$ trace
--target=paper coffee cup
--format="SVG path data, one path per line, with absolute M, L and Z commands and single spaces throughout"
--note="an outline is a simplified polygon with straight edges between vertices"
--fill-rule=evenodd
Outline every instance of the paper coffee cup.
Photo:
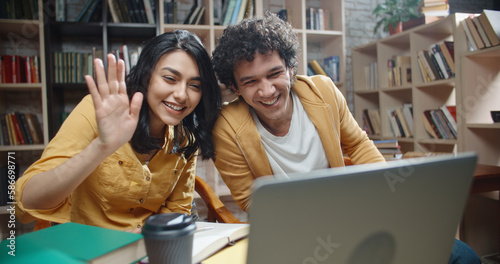
M 191 264 L 192 258 L 193 235 L 196 229 L 192 216 L 176 213 L 169 213 L 150 216 L 146 221 L 142 229 L 149 261 L 150 264 Z

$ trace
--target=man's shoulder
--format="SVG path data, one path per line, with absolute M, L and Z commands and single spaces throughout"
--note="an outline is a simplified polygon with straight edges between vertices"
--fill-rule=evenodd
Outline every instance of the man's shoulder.
M 215 129 L 220 129 L 221 127 L 225 127 L 229 125 L 231 127 L 235 130 L 242 124 L 252 118 L 251 115 L 249 106 L 243 101 L 238 98 L 223 105 L 220 115 L 215 125 Z

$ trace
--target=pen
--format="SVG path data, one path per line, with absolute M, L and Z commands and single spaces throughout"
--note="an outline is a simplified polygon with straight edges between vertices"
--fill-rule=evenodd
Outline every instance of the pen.
M 214 228 L 215 227 L 209 226 L 205 226 L 207 227 L 197 227 L 196 231 L 194 232 L 200 232 L 210 230 Z

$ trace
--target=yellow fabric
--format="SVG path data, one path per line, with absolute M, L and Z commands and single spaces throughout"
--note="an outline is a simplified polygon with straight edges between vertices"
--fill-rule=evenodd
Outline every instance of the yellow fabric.
M 147 166 L 141 156 L 134 151 L 128 142 L 99 165 L 88 177 L 65 201 L 55 208 L 47 210 L 37 210 L 25 209 L 20 199 L 26 182 L 33 176 L 39 173 L 56 167 L 75 155 L 87 146 L 98 134 L 95 111 L 90 94 L 82 100 L 66 120 L 55 137 L 47 146 L 43 153 L 41 158 L 28 168 L 16 184 L 17 218 L 23 222 L 29 222 L 38 218 L 60 223 L 73 222 L 122 230 L 142 226 L 146 218 L 155 213 L 165 213 L 169 212 L 190 213 L 194 189 L 196 159 L 187 160 L 176 154 L 170 154 L 173 146 L 173 138 L 172 127 L 167 132 L 164 148 L 153 157 Z
M 351 114 L 342 93 L 336 88 L 331 79 L 325 76 L 298 76 L 292 89 L 296 92 L 304 108 L 317 130 L 322 142 L 330 167 L 338 167 L 343 166 L 343 154 L 348 155 L 354 164 L 386 162 L 373 143 L 361 129 Z M 236 100 L 223 108 L 213 131 L 216 154 L 215 164 L 224 181 L 231 191 L 232 196 L 241 208 L 246 211 L 250 203 L 250 197 L 253 182 L 255 178 L 274 174 L 273 173 L 255 123 L 249 111 L 249 106 L 242 100 Z

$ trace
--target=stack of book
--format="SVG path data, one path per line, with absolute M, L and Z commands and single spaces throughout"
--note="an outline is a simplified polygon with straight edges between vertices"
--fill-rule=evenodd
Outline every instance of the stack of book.
M 413 107 L 411 103 L 406 103 L 401 107 L 391 108 L 387 108 L 388 118 L 391 130 L 396 138 L 397 137 L 408 138 L 413 137 Z
M 373 142 L 374 144 L 382 155 L 383 155 L 386 160 L 392 160 L 401 159 L 403 156 L 401 149 L 401 148 L 398 143 L 398 140 L 394 139 L 392 140 L 374 140 Z
M 418 10 L 421 16 L 425 16 L 444 17 L 450 15 L 448 0 L 422 0 L 418 7 Z
M 418 18 L 407 21 L 403 23 L 403 31 L 420 25 L 431 23 L 449 15 L 450 14 L 448 0 L 422 0 L 418 7 L 418 11 L 420 15 Z
M 471 50 L 476 50 L 496 46 L 500 44 L 500 11 L 488 10 L 483 10 L 480 15 L 471 15 L 465 19 L 460 22 L 466 34 L 468 41 L 469 46 Z
M 422 119 L 424 123 L 424 126 L 427 132 L 432 138 L 439 139 L 457 139 L 457 134 L 456 111 L 456 106 L 446 106 L 444 105 L 436 109 L 425 110 L 422 114 Z
M 37 144 L 41 144 L 43 140 L 43 136 L 42 131 L 39 120 L 35 114 L 29 113 L 9 112 L 11 113 L 6 113 L 0 114 L 0 145 L 16 145 Z
M 315 59 L 308 62 L 307 68 L 308 72 L 308 76 L 317 75 L 323 75 L 328 76 L 333 80 L 331 81 L 337 82 L 340 80 L 339 71 L 339 56 L 333 55 L 334 56 L 330 56 L 323 59 L 323 65 L 321 64 L 316 60 Z
M 426 82 L 434 81 L 438 80 L 449 79 L 455 76 L 454 49 L 454 43 L 450 41 L 446 41 L 434 44 L 429 47 L 429 49 L 417 51 L 417 56 L 418 64 L 423 81 Z

